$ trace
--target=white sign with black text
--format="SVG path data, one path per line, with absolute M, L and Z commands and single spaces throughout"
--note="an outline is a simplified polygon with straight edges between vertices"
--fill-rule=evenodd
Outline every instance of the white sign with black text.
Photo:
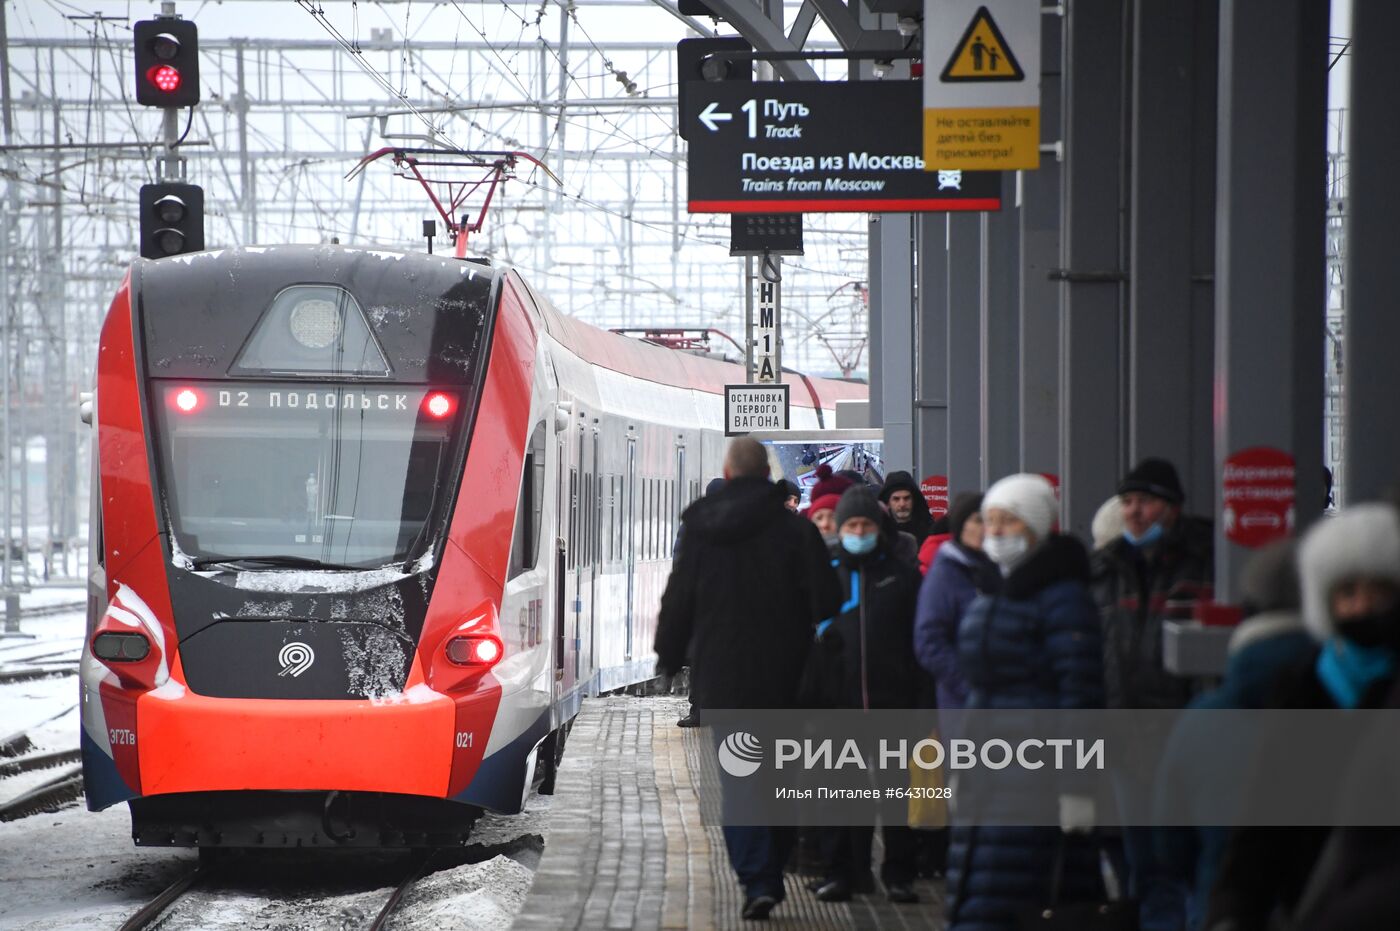
M 757 431 L 789 429 L 789 400 L 790 386 L 786 384 L 772 384 L 762 385 L 725 385 L 725 436 L 735 436 Z

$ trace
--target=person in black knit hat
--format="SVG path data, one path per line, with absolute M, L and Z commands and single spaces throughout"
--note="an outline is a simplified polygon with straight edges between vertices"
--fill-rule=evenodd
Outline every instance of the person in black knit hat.
M 1213 534 L 1210 522 L 1183 514 L 1184 492 L 1176 468 L 1164 458 L 1145 458 L 1124 477 L 1117 490 L 1123 518 L 1123 534 L 1094 553 L 1094 595 L 1102 617 L 1107 707 L 1125 709 L 1172 709 L 1184 707 L 1192 696 L 1192 683 L 1165 670 L 1163 662 L 1163 630 L 1165 621 L 1191 619 L 1196 602 L 1212 600 Z M 1115 781 L 1129 872 L 1129 894 L 1139 900 L 1140 927 L 1145 931 L 1175 931 L 1184 925 L 1186 904 L 1186 886 L 1168 872 L 1156 852 L 1158 829 L 1140 826 L 1148 823 L 1151 787 L 1124 779 Z

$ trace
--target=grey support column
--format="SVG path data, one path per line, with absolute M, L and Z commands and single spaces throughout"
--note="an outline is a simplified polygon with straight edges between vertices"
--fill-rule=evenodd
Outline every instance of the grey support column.
M 1290 452 L 1296 461 L 1296 521 L 1300 530 L 1320 513 L 1322 494 L 1325 156 L 1327 3 L 1310 0 L 1222 0 L 1220 11 L 1215 409 L 1217 467 L 1234 452 L 1261 445 Z M 1239 570 L 1252 551 L 1225 541 L 1220 515 L 1223 504 L 1217 475 L 1216 598 L 1227 603 L 1236 599 Z
M 980 217 L 975 214 L 954 214 L 948 217 L 947 278 L 948 284 L 947 327 L 948 474 L 950 499 L 959 492 L 982 488 L 981 439 L 981 384 L 982 378 L 980 344 Z
M 1064 49 L 1064 152 L 1061 233 L 1062 267 L 1061 408 L 1062 526 L 1088 540 L 1093 515 L 1103 500 L 1114 492 L 1125 468 L 1120 373 L 1123 293 L 1124 136 L 1123 7 L 1119 0 L 1079 0 L 1067 6 Z
M 1019 438 L 1021 471 L 1060 474 L 1059 423 L 1059 400 L 1060 288 L 1049 276 L 1060 264 L 1060 162 L 1054 154 L 1043 153 L 1039 170 L 1020 173 L 1020 373 Z M 1061 100 L 1061 16 L 1042 16 L 1041 144 L 1056 144 L 1062 139 Z
M 1400 28 L 1400 4 L 1378 0 L 1354 0 L 1350 86 L 1349 182 L 1346 280 L 1344 400 L 1344 489 L 1349 502 L 1373 500 L 1400 487 L 1400 430 L 1396 430 L 1395 403 L 1400 394 L 1400 367 L 1396 363 L 1396 351 L 1400 344 L 1400 315 L 1395 307 L 1400 290 L 1400 264 L 1395 253 L 1395 217 L 1400 204 L 1400 178 L 1395 171 L 1394 156 L 1400 149 L 1400 123 L 1395 118 L 1395 94 L 1400 85 L 1400 61 L 1385 30 Z
M 871 320 L 878 320 L 878 328 L 872 323 L 872 343 L 879 342 L 879 363 L 877 369 L 872 355 L 872 385 L 877 379 L 880 384 L 881 424 L 884 430 L 883 458 L 888 469 L 913 470 L 915 466 L 914 447 L 914 332 L 912 214 L 876 214 L 871 221 Z M 874 286 L 879 281 L 878 293 Z
M 1002 211 L 980 214 L 981 282 L 979 303 L 982 370 L 980 406 L 981 434 L 981 487 L 985 488 L 998 479 L 1019 470 L 1020 406 L 1019 282 L 1020 256 L 1020 212 L 1015 206 L 1015 174 L 1002 173 Z
M 867 239 L 868 249 L 868 297 L 867 316 L 869 337 L 867 341 L 869 425 L 873 428 L 883 427 L 883 383 L 881 374 L 883 366 L 883 355 L 881 337 L 881 316 L 877 309 L 883 306 L 884 287 L 880 272 L 881 262 L 880 215 L 873 215 L 869 218 Z
M 916 216 L 918 263 L 917 315 L 915 428 L 917 469 L 916 480 L 931 474 L 947 475 L 949 459 L 948 428 L 948 312 L 947 214 L 925 213 Z
M 1133 463 L 1151 455 L 1165 458 L 1177 465 L 1186 491 L 1188 512 L 1210 513 L 1214 501 L 1214 436 L 1209 392 L 1214 366 L 1214 313 L 1212 283 L 1215 201 L 1214 179 L 1216 38 L 1218 25 L 1215 2 L 1158 3 L 1153 0 L 1137 0 L 1134 6 L 1131 205 L 1131 279 L 1129 283 L 1128 412 L 1128 460 Z

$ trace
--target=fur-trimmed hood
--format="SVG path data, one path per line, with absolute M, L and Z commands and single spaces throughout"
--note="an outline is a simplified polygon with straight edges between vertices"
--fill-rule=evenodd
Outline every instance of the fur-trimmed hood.
M 1084 545 L 1075 537 L 1061 534 L 1052 534 L 1029 552 L 1023 561 L 1015 565 L 1006 580 L 1003 591 L 1006 596 L 1013 599 L 1029 598 L 1054 583 L 1070 580 L 1088 584 L 1091 577 L 1089 557 Z
M 1335 631 L 1329 600 L 1333 588 L 1343 580 L 1360 577 L 1388 580 L 1400 588 L 1400 517 L 1394 507 L 1380 503 L 1368 503 L 1349 507 L 1333 518 L 1320 521 L 1309 530 L 1299 547 L 1298 564 L 1302 593 L 1303 620 L 1310 633 L 1319 641 L 1328 639 Z

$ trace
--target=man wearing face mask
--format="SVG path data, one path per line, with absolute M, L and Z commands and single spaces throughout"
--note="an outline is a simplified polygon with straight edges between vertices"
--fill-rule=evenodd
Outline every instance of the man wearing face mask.
M 1344 509 L 1336 518 L 1317 522 L 1305 536 L 1298 553 L 1304 625 L 1319 645 L 1276 677 L 1271 705 L 1286 709 L 1352 709 L 1394 706 L 1396 682 L 1400 680 L 1400 521 L 1393 506 L 1373 502 Z M 1287 928 L 1394 928 L 1393 888 L 1360 882 L 1381 868 L 1393 868 L 1396 839 L 1377 828 L 1351 828 L 1340 831 L 1334 873 L 1307 915 L 1292 915 L 1330 833 L 1324 827 L 1254 827 L 1235 830 L 1225 851 L 1204 927 L 1209 931 L 1262 931 L 1281 915 L 1293 919 Z M 1348 747 L 1335 757 L 1325 750 L 1309 747 L 1330 765 L 1347 765 L 1367 747 Z M 1279 763 L 1264 755 L 1255 768 L 1265 774 Z
M 1123 524 L 1122 535 L 1094 552 L 1094 595 L 1102 616 L 1106 697 L 1109 709 L 1172 709 L 1184 707 L 1192 698 L 1192 683 L 1167 671 L 1163 663 L 1163 627 L 1166 619 L 1190 619 L 1196 602 L 1211 597 L 1213 576 L 1213 537 L 1209 522 L 1182 514 L 1184 495 L 1175 466 L 1163 459 L 1147 458 L 1137 465 L 1123 480 L 1117 490 Z M 1123 845 L 1129 869 L 1129 891 L 1139 902 L 1142 931 L 1180 931 L 1186 920 L 1187 888 L 1156 855 L 1157 830 L 1149 827 L 1152 786 L 1123 777 L 1114 781 L 1123 825 Z
M 822 683 L 826 706 L 867 710 L 917 708 L 921 675 L 911 651 L 913 618 L 921 578 L 917 570 L 895 556 L 881 527 L 884 515 L 874 490 L 861 484 L 844 491 L 835 512 L 839 540 L 833 561 L 847 598 L 838 615 L 818 625 L 818 649 L 835 659 L 825 667 L 834 681 Z M 814 887 L 818 898 L 824 901 L 846 901 L 853 893 L 871 889 L 870 866 L 874 827 L 863 825 L 827 829 L 826 836 L 827 873 Z M 880 875 L 889 899 L 899 904 L 919 901 L 912 887 L 916 872 L 916 837 L 908 825 L 886 825 L 882 828 L 885 853 Z

